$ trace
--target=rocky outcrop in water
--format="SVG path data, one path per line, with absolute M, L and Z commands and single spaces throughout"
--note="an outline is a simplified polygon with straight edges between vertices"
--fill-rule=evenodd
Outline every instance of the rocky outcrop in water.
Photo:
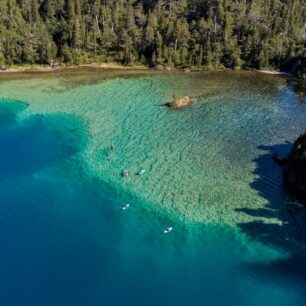
M 193 102 L 192 101 L 191 97 L 187 96 L 181 97 L 176 97 L 174 96 L 172 101 L 164 104 L 169 108 L 173 109 L 177 109 L 188 106 L 189 105 Z
M 284 172 L 285 180 L 289 187 L 296 191 L 296 192 L 306 194 L 306 132 L 301 135 L 295 142 L 291 151 L 286 161 L 284 168 Z

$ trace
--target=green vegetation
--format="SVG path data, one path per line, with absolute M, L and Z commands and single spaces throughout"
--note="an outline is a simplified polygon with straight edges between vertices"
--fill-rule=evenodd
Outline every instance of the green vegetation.
M 271 68 L 288 69 L 294 66 L 299 72 L 305 63 L 305 36 L 306 5 L 304 0 L 179 0 L 175 1 L 167 0 L 53 0 L 0 0 L 0 66 L 28 64 L 51 64 L 56 58 L 60 63 L 79 64 L 97 62 L 117 62 L 128 65 L 139 63 L 147 65 L 162 65 L 184 67 L 191 67 L 196 70 L 227 67 L 234 68 Z
M 306 132 L 300 136 L 296 141 L 288 157 L 285 167 L 285 178 L 290 187 L 299 192 L 306 193 Z

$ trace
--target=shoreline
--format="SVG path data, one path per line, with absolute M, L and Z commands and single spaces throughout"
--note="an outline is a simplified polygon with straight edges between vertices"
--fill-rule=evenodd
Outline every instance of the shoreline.
M 255 71 L 266 74 L 277 75 L 287 76 L 292 77 L 296 77 L 292 74 L 287 72 L 283 72 L 274 70 L 255 70 Z
M 59 68 L 54 68 L 50 66 L 46 65 L 24 65 L 17 66 L 19 65 L 9 67 L 8 66 L 6 70 L 0 70 L 0 74 L 11 73 L 17 73 L 46 72 L 55 72 L 72 69 L 85 68 L 96 68 L 103 69 L 108 70 L 106 69 L 112 70 L 110 69 L 119 70 L 149 70 L 151 69 L 146 66 L 142 65 L 126 66 L 121 64 L 115 63 L 105 63 L 97 64 L 99 63 L 94 63 L 92 64 L 69 65 L 68 65 L 57 67 Z
M 81 68 L 88 68 L 108 70 L 136 71 L 143 71 L 170 72 L 198 73 L 201 72 L 213 72 L 227 70 L 238 70 L 229 68 L 219 69 L 192 71 L 192 69 L 188 69 L 186 72 L 185 69 L 174 67 L 169 67 L 169 69 L 164 68 L 159 70 L 158 67 L 150 67 L 140 64 L 131 66 L 127 66 L 117 63 L 113 62 L 111 63 L 94 63 L 90 64 L 70 65 L 65 65 L 54 68 L 49 65 L 14 65 L 3 70 L 0 69 L 0 74 L 25 73 L 40 73 L 55 72 L 59 72 Z M 272 75 L 276 75 L 301 79 L 291 73 L 273 70 L 244 69 L 238 69 L 241 71 L 246 71 L 255 72 Z

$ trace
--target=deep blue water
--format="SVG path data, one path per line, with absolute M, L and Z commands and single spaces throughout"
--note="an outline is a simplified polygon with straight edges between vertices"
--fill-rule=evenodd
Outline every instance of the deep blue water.
M 87 177 L 77 157 L 78 152 L 87 144 L 86 125 L 80 118 L 65 114 L 32 115 L 24 119 L 17 119 L 18 113 L 27 107 L 17 101 L 2 101 L 0 107 L 0 306 L 71 306 L 172 305 L 176 306 L 201 305 L 236 305 L 262 305 L 292 306 L 306 305 L 306 281 L 305 266 L 298 253 L 298 258 L 291 258 L 286 249 L 276 245 L 266 246 L 231 228 L 214 225 L 185 225 L 143 208 L 137 200 L 97 179 Z M 161 232 L 167 225 L 173 225 L 175 230 L 167 236 Z M 131 208 L 124 213 L 121 208 L 125 202 L 131 203 Z

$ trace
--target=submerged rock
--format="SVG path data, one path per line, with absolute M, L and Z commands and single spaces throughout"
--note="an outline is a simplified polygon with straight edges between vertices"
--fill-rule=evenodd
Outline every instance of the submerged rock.
M 285 164 L 284 171 L 285 180 L 289 187 L 295 191 L 299 193 L 306 194 L 306 132 L 298 138 L 294 144 L 292 149 L 287 159 Z
M 164 104 L 169 108 L 174 109 L 176 109 L 188 106 L 189 105 L 193 102 L 192 101 L 191 97 L 187 96 L 181 97 L 176 97 L 174 96 L 172 101 Z

